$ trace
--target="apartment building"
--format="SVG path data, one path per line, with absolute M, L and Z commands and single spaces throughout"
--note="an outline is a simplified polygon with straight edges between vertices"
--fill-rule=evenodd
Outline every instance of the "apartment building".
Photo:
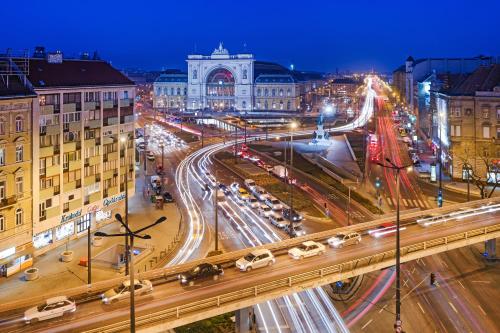
M 0 277 L 9 276 L 32 265 L 33 260 L 32 231 L 32 222 L 31 183 L 32 175 L 31 142 L 32 132 L 31 123 L 32 113 L 38 109 L 36 94 L 25 84 L 23 71 L 11 65 L 10 58 L 1 57 L 0 62 Z
M 33 115 L 33 226 L 33 245 L 37 256 L 72 239 L 85 235 L 88 228 L 94 229 L 113 221 L 115 213 L 124 213 L 125 186 L 125 173 L 128 173 L 128 195 L 133 196 L 135 183 L 134 160 L 134 107 L 135 87 L 133 82 L 105 61 L 65 59 L 60 52 L 30 59 L 28 78 L 37 94 L 39 111 Z

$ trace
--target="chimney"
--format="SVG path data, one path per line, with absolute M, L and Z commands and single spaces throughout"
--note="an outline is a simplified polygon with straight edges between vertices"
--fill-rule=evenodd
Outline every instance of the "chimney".
M 85 52 L 81 53 L 80 59 L 83 60 L 89 60 L 90 58 L 89 54 L 88 52 Z
M 46 56 L 45 47 L 43 46 L 36 46 L 33 54 L 33 58 L 39 58 L 44 59 Z

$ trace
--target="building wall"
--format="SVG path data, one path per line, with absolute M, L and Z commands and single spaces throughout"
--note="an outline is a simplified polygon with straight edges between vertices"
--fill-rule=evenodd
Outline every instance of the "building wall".
M 0 276 L 10 275 L 21 269 L 31 265 L 32 242 L 32 210 L 31 201 L 32 193 L 31 188 L 32 170 L 31 137 L 32 133 L 31 124 L 32 111 L 35 98 L 16 98 L 14 99 L 0 99 Z
M 187 98 L 187 88 L 188 86 L 186 82 L 155 82 L 153 85 L 154 96 L 153 99 L 153 106 L 156 108 L 162 108 L 175 109 L 182 110 L 186 108 Z
M 295 83 L 285 84 L 259 83 L 254 84 L 254 101 L 253 106 L 255 110 L 265 110 L 288 111 L 297 111 L 300 106 L 300 98 L 297 98 L 298 87 Z
M 86 226 L 90 223 L 92 229 L 111 221 L 115 212 L 123 212 L 123 204 L 125 185 L 125 173 L 128 169 L 128 180 L 129 196 L 133 196 L 135 183 L 134 116 L 134 108 L 135 86 L 104 87 L 60 89 L 36 89 L 41 111 L 33 116 L 33 141 L 34 151 L 33 158 L 34 162 L 33 179 L 38 180 L 33 183 L 33 244 L 38 255 L 72 238 L 78 237 L 85 234 Z M 128 146 L 126 153 L 120 139 L 128 137 Z M 127 155 L 127 168 L 124 163 Z

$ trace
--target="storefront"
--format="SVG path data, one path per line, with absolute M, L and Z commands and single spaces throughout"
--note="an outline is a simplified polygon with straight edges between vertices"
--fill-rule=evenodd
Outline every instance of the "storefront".
M 27 248 L 21 247 L 17 248 L 14 246 L 0 251 L 0 277 L 7 277 L 18 272 L 23 270 L 33 265 L 33 258 L 31 252 L 31 247 Z

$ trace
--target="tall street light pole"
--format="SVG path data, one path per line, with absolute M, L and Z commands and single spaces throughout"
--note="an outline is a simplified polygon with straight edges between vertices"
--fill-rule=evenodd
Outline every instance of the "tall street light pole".
M 214 199 L 214 203 L 215 231 L 215 251 L 218 251 L 218 244 L 219 240 L 218 229 L 218 190 L 219 192 L 218 185 L 218 176 L 216 171 L 215 180 Z
M 128 227 L 128 178 L 127 157 L 128 135 L 124 136 L 122 136 L 120 140 L 123 146 L 124 152 L 124 164 L 125 172 L 124 179 L 125 185 L 124 183 L 125 197 L 125 223 Z M 128 254 L 129 250 L 128 237 L 125 236 L 125 275 L 129 275 L 129 259 Z
M 154 223 L 135 231 L 131 231 L 126 223 L 124 223 L 122 218 L 120 214 L 116 214 L 115 217 L 122 225 L 126 229 L 126 233 L 113 234 L 109 234 L 102 232 L 96 232 L 95 235 L 105 237 L 130 237 L 131 251 L 126 255 L 130 255 L 130 283 L 129 287 L 130 301 L 130 332 L 135 333 L 135 282 L 133 262 L 133 250 L 134 238 L 137 237 L 143 239 L 151 239 L 151 235 L 138 235 L 142 232 L 165 221 L 166 217 L 162 216 L 156 221 Z
M 162 142 L 160 143 L 161 153 L 161 172 L 162 170 L 160 177 L 161 175 L 161 182 L 160 189 L 163 190 L 164 178 L 163 176 L 165 172 L 164 165 L 164 149 L 165 145 L 164 142 Z
M 89 224 L 87 230 L 87 236 L 88 254 L 87 265 L 88 273 L 87 284 L 90 285 L 91 283 L 91 221 L 89 221 Z
M 400 171 L 404 169 L 411 170 L 412 165 L 400 166 L 395 165 L 389 158 L 385 158 L 389 165 L 378 163 L 376 163 L 385 168 L 391 169 L 396 171 L 396 207 L 397 211 L 396 218 L 396 315 L 394 329 L 395 327 L 395 332 L 399 333 L 402 332 L 401 311 L 400 279 Z
M 290 225 L 289 229 L 290 237 L 293 237 L 293 186 L 292 182 L 293 176 L 292 178 L 293 166 L 293 139 L 294 129 L 297 128 L 297 124 L 294 120 L 290 124 L 291 135 L 290 136 L 290 170 L 288 179 L 290 190 L 290 212 L 289 216 L 290 220 Z M 287 174 L 286 167 L 285 168 L 285 175 Z
M 442 126 L 441 122 L 442 122 L 444 117 L 442 113 L 438 113 L 439 122 L 438 120 L 439 127 L 438 131 L 439 141 L 438 157 L 439 165 L 439 180 L 438 197 L 437 204 L 438 202 L 438 207 L 442 207 L 443 199 L 442 201 L 442 196 L 443 192 L 442 191 Z
M 246 146 L 247 143 L 247 124 L 246 117 L 247 113 L 245 110 L 244 126 L 244 142 Z

